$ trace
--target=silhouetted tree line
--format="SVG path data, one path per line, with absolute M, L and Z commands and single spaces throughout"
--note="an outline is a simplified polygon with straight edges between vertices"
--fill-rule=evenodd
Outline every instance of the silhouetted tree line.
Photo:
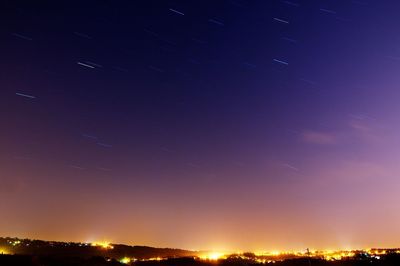
M 12 254 L 45 256 L 49 255 L 54 256 L 63 256 L 84 257 L 88 258 L 97 256 L 101 257 L 120 258 L 126 256 L 133 257 L 139 259 L 146 259 L 154 257 L 177 257 L 198 256 L 197 252 L 179 249 L 165 248 L 157 248 L 145 246 L 133 246 L 117 244 L 113 245 L 113 249 L 103 249 L 99 247 L 92 246 L 81 243 L 74 243 L 36 240 L 12 238 L 0 238 L 0 247 L 4 247 Z M 12 245 L 12 243 L 16 241 L 20 241 L 19 245 Z

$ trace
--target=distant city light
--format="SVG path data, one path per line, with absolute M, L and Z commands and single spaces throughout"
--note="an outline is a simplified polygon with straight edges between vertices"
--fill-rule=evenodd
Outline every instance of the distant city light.
M 129 265 L 137 261 L 160 261 L 167 260 L 172 257 L 176 258 L 189 256 L 196 260 L 205 260 L 213 263 L 217 261 L 230 260 L 235 260 L 235 259 L 247 261 L 253 263 L 259 263 L 264 264 L 291 259 L 302 258 L 311 258 L 319 260 L 333 261 L 350 260 L 369 260 L 369 261 L 385 259 L 387 255 L 396 254 L 400 254 L 400 248 L 385 249 L 381 248 L 349 249 L 337 250 L 333 249 L 317 250 L 311 250 L 307 248 L 300 250 L 282 250 L 245 252 L 239 251 L 235 253 L 210 251 L 210 252 L 193 251 L 189 255 L 177 254 L 168 255 L 164 253 L 152 253 L 151 257 L 147 255 L 136 257 L 134 251 L 130 252 L 116 245 L 114 247 L 109 241 L 102 241 L 90 243 L 83 243 L 47 241 L 39 244 L 34 240 L 11 238 L 0 238 L 0 255 L 19 254 L 20 248 L 34 250 L 41 248 L 46 249 L 50 247 L 53 249 L 61 250 L 66 247 L 82 248 L 82 252 L 88 245 L 100 249 L 104 249 L 107 261 L 118 260 L 120 263 Z M 110 249 L 114 249 L 113 252 L 105 252 Z
M 91 243 L 91 245 L 96 247 L 100 247 L 104 249 L 112 249 L 114 248 L 110 243 L 106 241 L 101 241 L 103 242 L 95 242 Z
M 155 257 L 147 259 L 149 261 L 160 261 L 164 259 L 160 257 Z
M 0 248 L 0 255 L 9 254 L 9 252 L 5 249 L 1 247 Z
M 129 257 L 125 257 L 121 259 L 120 262 L 124 264 L 127 264 L 131 262 L 131 259 Z
M 213 252 L 200 256 L 201 259 L 210 260 L 216 260 L 221 259 L 225 257 L 225 254 L 218 252 Z

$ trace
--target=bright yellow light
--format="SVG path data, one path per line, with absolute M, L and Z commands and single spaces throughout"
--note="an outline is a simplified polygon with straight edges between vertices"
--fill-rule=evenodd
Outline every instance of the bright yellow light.
M 147 259 L 147 260 L 152 261 L 160 261 L 163 259 L 160 257 L 155 257 L 151 258 Z
M 131 259 L 127 257 L 125 257 L 121 259 L 120 262 L 124 264 L 127 264 L 131 262 Z
M 263 251 L 254 251 L 254 253 L 256 256 L 260 256 L 264 255 L 265 252 Z
M 95 242 L 90 244 L 93 246 L 100 247 L 106 249 L 111 249 L 115 248 L 108 242 L 104 241 L 102 242 Z
M 205 255 L 200 256 L 201 259 L 212 260 L 216 260 L 220 259 L 224 257 L 224 254 L 219 252 L 212 252 L 210 253 L 209 253 Z
M 282 255 L 281 254 L 281 252 L 279 251 L 271 251 L 269 255 L 276 256 Z
M 9 254 L 7 250 L 3 248 L 0 248 L 0 255 L 4 254 L 3 255 L 5 254 Z

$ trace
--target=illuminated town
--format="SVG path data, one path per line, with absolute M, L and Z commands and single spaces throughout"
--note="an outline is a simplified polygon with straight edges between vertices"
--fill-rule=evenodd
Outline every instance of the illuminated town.
M 400 254 L 400 249 L 388 249 L 374 248 L 359 250 L 310 250 L 306 249 L 302 251 L 237 252 L 231 253 L 225 253 L 213 251 L 190 251 L 171 249 L 161 249 L 139 246 L 129 246 L 117 244 L 113 244 L 106 241 L 92 242 L 93 243 L 84 242 L 80 243 L 72 242 L 62 242 L 9 238 L 0 238 L 0 255 L 30 255 L 33 249 L 37 253 L 51 254 L 57 250 L 57 254 L 69 255 L 70 250 L 75 250 L 73 255 L 88 256 L 102 256 L 108 261 L 117 261 L 123 264 L 133 264 L 141 262 L 152 262 L 183 258 L 190 258 L 194 260 L 213 262 L 224 261 L 244 261 L 262 264 L 275 263 L 280 261 L 284 261 L 298 259 L 308 259 L 328 261 L 359 260 L 367 260 L 369 261 L 380 260 L 386 256 Z M 137 247 L 148 250 L 144 252 L 143 249 L 137 256 Z

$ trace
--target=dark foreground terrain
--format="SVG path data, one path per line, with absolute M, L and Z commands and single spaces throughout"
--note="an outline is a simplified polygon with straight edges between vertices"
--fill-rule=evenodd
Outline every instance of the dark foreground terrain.
M 217 261 L 206 261 L 193 258 L 177 258 L 158 261 L 140 261 L 124 264 L 114 259 L 109 259 L 101 257 L 83 258 L 79 257 L 43 256 L 19 255 L 0 255 L 0 265 L 3 266 L 73 266 L 106 266 L 117 265 L 121 266 L 125 265 L 146 266 L 261 266 L 265 265 L 284 266 L 351 266 L 400 266 L 400 255 L 396 254 L 391 254 L 385 256 L 378 260 L 365 258 L 355 258 L 338 261 L 328 261 L 320 259 L 313 259 L 309 260 L 306 258 L 279 261 L 267 263 L 259 263 L 251 260 L 239 259 L 225 259 Z

